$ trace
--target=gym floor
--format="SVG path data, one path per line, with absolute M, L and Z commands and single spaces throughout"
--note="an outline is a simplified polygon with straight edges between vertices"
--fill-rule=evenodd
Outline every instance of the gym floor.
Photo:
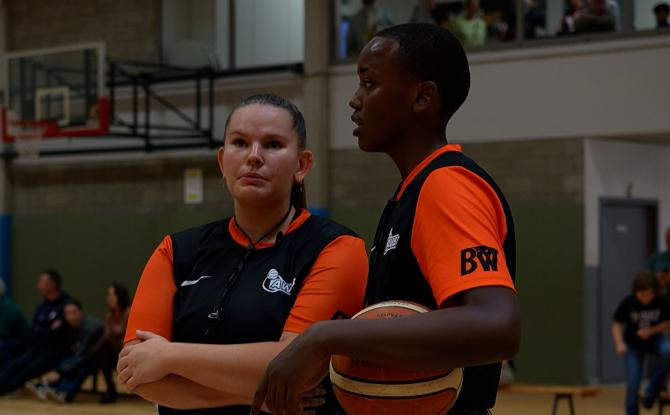
M 98 404 L 99 395 L 87 393 L 80 394 L 74 404 L 64 405 L 48 402 L 42 403 L 29 396 L 20 392 L 0 399 L 0 415 L 57 415 L 61 414 L 76 415 L 146 415 L 155 414 L 154 406 L 134 396 L 123 396 L 115 405 L 102 405 Z M 493 415 L 551 415 L 553 396 L 543 395 L 512 393 L 501 392 L 498 396 L 498 402 Z M 592 398 L 575 398 L 574 402 L 576 415 L 607 415 L 624 414 L 624 386 L 607 386 L 602 388 L 600 394 Z M 556 415 L 566 415 L 570 413 L 566 402 L 561 400 Z M 641 410 L 640 415 L 650 415 L 659 413 L 656 406 L 649 410 Z

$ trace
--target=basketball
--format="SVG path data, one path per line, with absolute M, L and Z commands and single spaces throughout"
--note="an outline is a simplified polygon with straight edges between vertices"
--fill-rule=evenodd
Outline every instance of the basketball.
M 413 371 L 397 369 L 379 364 L 352 359 L 346 356 L 334 355 L 331 360 L 330 369 L 330 376 L 337 399 L 348 415 L 378 414 L 391 415 L 437 415 L 446 414 L 456 401 L 462 382 L 463 372 L 460 368 L 444 371 Z M 403 301 L 386 301 L 371 306 L 357 313 L 352 319 L 380 319 L 399 318 L 429 311 L 426 307 L 415 303 Z

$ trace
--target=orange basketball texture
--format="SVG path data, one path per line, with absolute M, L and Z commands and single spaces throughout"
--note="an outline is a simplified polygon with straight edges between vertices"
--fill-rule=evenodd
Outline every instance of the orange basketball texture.
M 447 371 L 412 371 L 393 368 L 379 364 L 353 359 L 346 356 L 334 355 L 331 360 L 330 375 L 336 397 L 348 415 L 378 414 L 383 415 L 445 415 L 455 402 L 462 382 L 462 369 L 459 368 Z M 386 301 L 369 307 L 356 314 L 353 319 L 379 319 L 398 318 L 423 312 L 431 311 L 422 305 L 404 301 Z

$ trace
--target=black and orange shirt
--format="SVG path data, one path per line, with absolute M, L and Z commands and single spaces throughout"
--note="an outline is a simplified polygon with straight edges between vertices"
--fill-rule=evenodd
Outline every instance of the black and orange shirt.
M 232 219 L 227 219 L 167 236 L 157 248 L 148 262 L 140 280 L 130 314 L 125 341 L 134 340 L 138 329 L 154 332 L 172 341 L 197 343 L 232 344 L 279 340 L 282 332 L 300 333 L 317 321 L 330 319 L 339 315 L 352 316 L 362 307 L 368 265 L 364 242 L 350 230 L 329 220 L 302 210 L 292 222 L 278 243 L 261 243 L 249 251 L 248 241 Z M 235 273 L 239 274 L 222 303 L 221 298 L 229 279 Z M 243 409 L 238 407 L 232 412 L 218 408 L 215 413 L 243 413 Z M 217 309 L 221 311 L 220 319 L 212 315 Z M 167 408 L 160 408 L 162 413 L 172 413 Z
M 434 309 L 446 306 L 454 295 L 477 287 L 490 286 L 503 286 L 514 290 L 515 256 L 515 238 L 511 213 L 503 194 L 488 174 L 473 161 L 464 155 L 458 145 L 445 145 L 426 158 L 407 176 L 385 208 L 376 232 L 371 253 L 368 283 L 366 290 L 366 304 L 398 299 L 416 302 Z M 457 403 L 452 411 L 467 408 L 485 409 L 494 406 L 501 364 L 465 368 L 463 385 Z

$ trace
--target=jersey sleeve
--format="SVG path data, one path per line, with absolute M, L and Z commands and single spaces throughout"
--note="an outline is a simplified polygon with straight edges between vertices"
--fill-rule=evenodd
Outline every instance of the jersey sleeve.
M 626 323 L 628 310 L 628 297 L 623 300 L 620 303 L 617 307 L 613 315 L 613 320 L 620 323 Z
M 502 286 L 514 289 L 514 285 L 507 267 L 503 244 L 507 233 L 505 213 L 500 201 L 492 187 L 482 178 L 463 167 L 454 166 L 438 169 L 431 173 L 425 181 L 418 198 L 415 215 L 411 240 L 411 247 L 420 268 L 430 285 L 437 304 L 441 304 L 453 295 L 473 288 L 487 286 Z
M 303 284 L 284 326 L 284 331 L 300 333 L 316 322 L 331 319 L 341 314 L 350 317 L 362 308 L 368 269 L 368 258 L 363 240 L 353 236 L 345 235 L 337 238 L 328 245 L 324 249 L 319 255 Z
M 166 236 L 150 257 L 141 276 L 132 304 L 128 320 L 124 343 L 137 339 L 136 330 L 149 331 L 171 340 L 172 336 L 173 300 L 176 289 L 173 276 L 173 262 L 171 238 Z

